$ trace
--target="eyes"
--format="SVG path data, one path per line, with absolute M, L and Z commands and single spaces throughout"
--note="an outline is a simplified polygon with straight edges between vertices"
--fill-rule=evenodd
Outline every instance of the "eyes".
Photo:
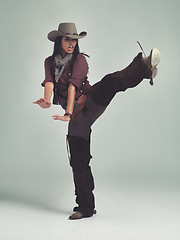
M 77 39 L 73 39 L 68 37 L 66 37 L 65 36 L 64 41 L 68 42 L 72 41 L 70 42 L 77 42 Z

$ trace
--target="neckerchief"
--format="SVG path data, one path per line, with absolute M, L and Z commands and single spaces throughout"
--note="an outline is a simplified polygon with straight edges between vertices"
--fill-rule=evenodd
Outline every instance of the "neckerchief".
M 62 56 L 59 54 L 55 56 L 55 81 L 58 82 L 58 81 L 62 75 L 63 72 L 66 65 L 72 58 L 72 54 L 67 54 L 63 59 Z

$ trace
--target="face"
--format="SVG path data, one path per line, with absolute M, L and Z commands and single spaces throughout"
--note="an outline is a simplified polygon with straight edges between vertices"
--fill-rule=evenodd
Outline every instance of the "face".
M 61 46 L 63 51 L 62 55 L 63 53 L 64 57 L 67 53 L 73 53 L 75 47 L 77 43 L 77 39 L 73 39 L 68 37 L 63 37 L 62 39 Z

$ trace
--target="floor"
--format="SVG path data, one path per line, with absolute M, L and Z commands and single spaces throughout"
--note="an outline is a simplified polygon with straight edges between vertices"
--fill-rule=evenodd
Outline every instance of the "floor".
M 64 197 L 64 201 L 59 206 L 57 202 L 45 206 L 44 204 L 33 202 L 28 202 L 27 200 L 2 198 L 0 202 L 0 239 L 5 240 L 81 240 L 94 240 L 98 239 L 109 240 L 114 240 L 118 239 L 127 240 L 167 240 L 171 239 L 176 240 L 180 240 L 180 192 L 175 188 L 163 188 L 142 186 L 135 184 L 110 184 L 105 186 L 102 182 L 98 182 L 99 186 L 95 191 L 97 203 L 97 214 L 90 218 L 73 221 L 68 220 L 68 217 L 71 213 L 72 201 L 70 191 Z

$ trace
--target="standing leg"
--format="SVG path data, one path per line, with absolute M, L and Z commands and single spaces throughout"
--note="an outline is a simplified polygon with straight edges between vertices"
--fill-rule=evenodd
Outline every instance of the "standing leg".
M 96 213 L 95 209 L 95 200 L 93 192 L 94 188 L 94 181 L 90 166 L 89 167 L 90 160 L 92 157 L 90 153 L 90 143 L 91 127 L 95 120 L 105 111 L 106 107 L 97 105 L 92 99 L 89 93 L 87 100 L 83 109 L 76 115 L 73 118 L 69 123 L 68 130 L 68 136 L 67 138 L 69 143 L 70 153 L 70 164 L 72 168 L 75 187 L 76 203 L 79 205 L 73 209 L 76 213 L 69 217 L 71 220 L 78 219 L 85 217 L 89 217 Z
M 90 166 L 89 167 L 90 160 L 92 157 L 90 154 L 90 138 L 89 136 L 89 140 L 84 139 L 84 138 L 73 136 L 68 135 L 68 139 L 71 157 L 70 158 L 70 164 L 72 168 L 75 187 L 76 202 L 78 205 L 78 207 L 74 208 L 74 212 L 75 211 L 80 213 L 80 215 L 74 214 L 69 218 L 72 219 L 79 219 L 85 217 L 90 217 L 93 215 L 95 206 L 95 202 L 93 193 L 94 187 L 94 182 Z

